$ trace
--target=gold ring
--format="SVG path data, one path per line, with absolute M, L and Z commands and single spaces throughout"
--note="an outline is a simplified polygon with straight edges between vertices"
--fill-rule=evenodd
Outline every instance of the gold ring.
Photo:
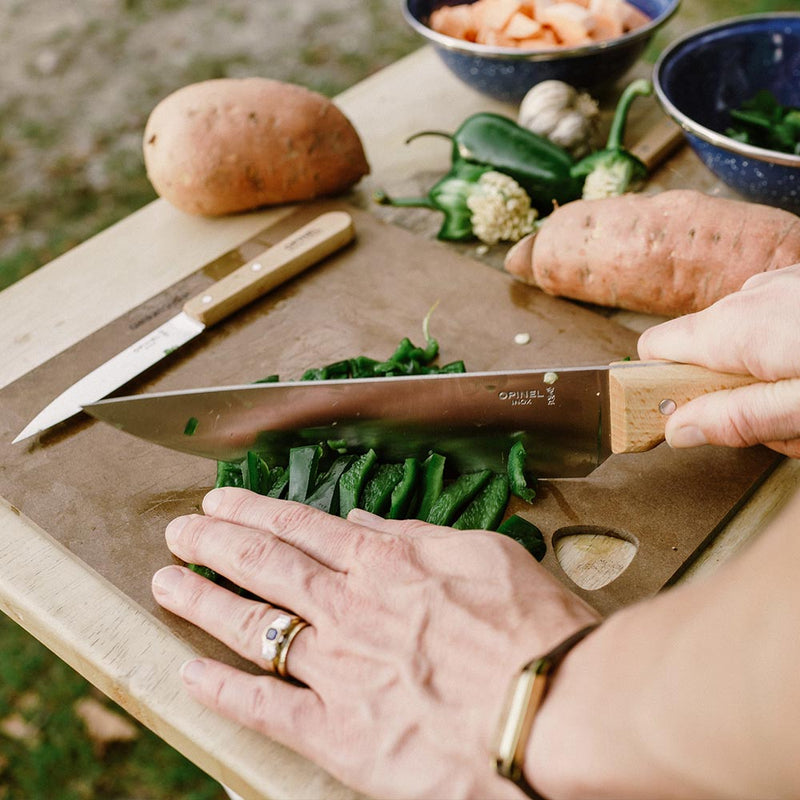
M 270 662 L 274 671 L 281 677 L 287 677 L 286 662 L 290 646 L 297 634 L 310 623 L 299 617 L 286 614 L 281 614 L 266 630 L 263 635 L 262 648 L 262 655 L 264 659 Z

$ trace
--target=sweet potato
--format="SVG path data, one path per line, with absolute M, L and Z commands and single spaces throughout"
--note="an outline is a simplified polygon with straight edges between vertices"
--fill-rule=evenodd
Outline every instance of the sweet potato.
M 707 195 L 693 190 L 670 190 L 651 196 L 632 194 L 598 200 L 578 200 L 562 206 L 544 220 L 539 230 L 520 242 L 506 255 L 505 269 L 522 281 L 536 285 L 547 293 L 596 304 L 673 317 L 698 310 L 739 289 L 749 276 L 800 262 L 800 216 L 773 207 Z
M 303 87 L 264 78 L 253 77 L 241 79 L 216 79 L 188 85 L 167 96 L 153 109 L 146 124 L 143 147 L 148 177 L 159 195 L 186 212 L 205 215 L 221 215 L 265 206 L 306 200 L 344 191 L 370 171 L 360 138 L 348 119 L 330 100 Z

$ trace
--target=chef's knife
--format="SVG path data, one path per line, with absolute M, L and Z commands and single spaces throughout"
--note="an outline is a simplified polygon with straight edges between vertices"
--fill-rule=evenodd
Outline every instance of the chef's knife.
M 82 378 L 55 399 L 28 424 L 13 441 L 18 442 L 47 429 L 81 411 L 82 407 L 106 396 L 197 336 L 205 330 L 349 243 L 355 235 L 352 217 L 344 211 L 332 211 L 321 215 L 188 301 L 181 312 Z
M 666 416 L 679 405 L 700 394 L 756 382 L 752 376 L 720 374 L 699 367 L 665 362 L 622 362 L 600 367 L 426 375 L 407 377 L 253 384 L 113 398 L 85 407 L 88 413 L 133 435 L 179 451 L 222 461 L 236 461 L 252 449 L 283 464 L 290 447 L 328 440 L 335 447 L 361 450 L 372 447 L 384 458 L 424 457 L 431 449 L 441 453 L 462 471 L 479 468 L 504 469 L 503 460 L 513 440 L 525 441 L 529 469 L 543 477 L 576 477 L 588 474 L 612 453 L 647 451 L 663 440 Z

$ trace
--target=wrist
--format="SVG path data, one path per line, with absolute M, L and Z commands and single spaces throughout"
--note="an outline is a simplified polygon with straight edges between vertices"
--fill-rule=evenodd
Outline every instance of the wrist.
M 569 652 L 554 675 L 531 731 L 524 762 L 526 779 L 547 800 L 593 797 L 621 798 L 629 787 L 627 770 L 623 769 L 616 758 L 609 758 L 609 751 L 615 742 L 607 740 L 623 709 L 617 708 L 611 687 L 626 679 L 620 669 L 619 654 L 625 650 L 614 643 L 621 640 L 618 632 L 624 611 L 610 619 Z

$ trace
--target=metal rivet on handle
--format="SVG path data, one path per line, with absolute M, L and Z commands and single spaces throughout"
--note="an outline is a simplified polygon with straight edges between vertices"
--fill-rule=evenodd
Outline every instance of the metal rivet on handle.
M 211 295 L 205 295 L 201 298 L 201 302 L 204 304 L 209 304 L 213 301 L 211 300 L 213 299 Z
M 260 262 L 256 262 L 251 265 L 251 271 L 255 272 L 260 271 L 263 267 L 261 263 Z
M 675 401 L 671 399 L 665 399 L 660 402 L 658 407 L 661 414 L 664 415 L 671 415 L 677 409 L 677 405 Z

